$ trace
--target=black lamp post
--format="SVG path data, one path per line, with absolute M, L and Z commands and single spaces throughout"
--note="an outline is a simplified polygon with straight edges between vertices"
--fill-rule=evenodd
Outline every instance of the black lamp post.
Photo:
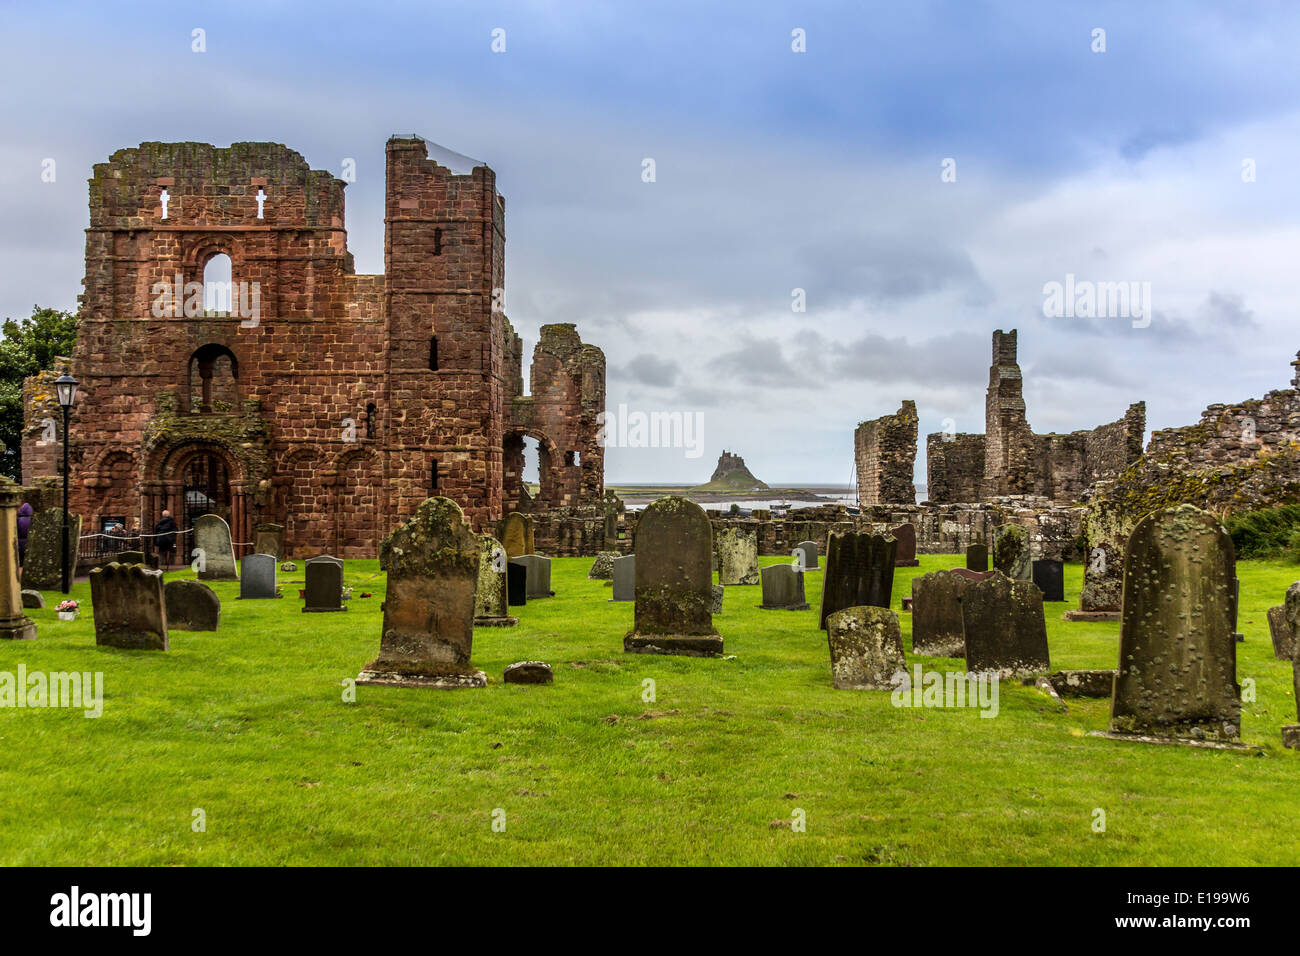
M 67 373 L 56 379 L 55 384 L 58 400 L 63 412 L 63 506 L 61 543 L 62 563 L 61 592 L 69 595 L 71 586 L 71 558 L 69 544 L 69 435 L 70 412 L 76 397 L 78 381 Z

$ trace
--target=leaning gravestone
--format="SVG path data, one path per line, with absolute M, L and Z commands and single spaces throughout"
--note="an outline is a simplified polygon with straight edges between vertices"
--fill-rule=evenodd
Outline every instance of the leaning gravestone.
M 915 654 L 938 657 L 964 657 L 965 647 L 961 601 L 968 582 L 961 574 L 941 570 L 912 578 L 912 649 Z
M 527 603 L 528 597 L 527 585 L 528 581 L 528 568 L 514 560 L 508 560 L 507 565 L 507 606 L 523 606 Z
M 968 673 L 995 673 L 1003 677 L 1022 676 L 1045 673 L 1050 670 L 1050 663 L 1043 606 L 1043 594 L 1032 581 L 1013 580 L 996 570 L 983 580 L 969 582 L 961 598 L 965 654 Z
M 849 607 L 866 606 L 889 607 L 891 603 L 896 544 L 892 537 L 859 532 L 848 532 L 829 536 L 818 625 L 823 629 L 830 614 Z
M 124 565 L 115 562 L 89 572 L 97 645 L 129 649 L 168 650 L 169 644 L 162 572 L 139 565 Z
M 613 563 L 620 555 L 616 552 L 602 551 L 598 552 L 588 574 L 588 579 L 597 580 L 613 580 Z
M 904 523 L 892 529 L 889 534 L 894 537 L 897 543 L 895 561 L 895 567 L 914 567 L 919 565 L 919 560 L 916 555 L 916 527 L 910 523 Z
M 183 579 L 168 581 L 164 586 L 164 597 L 168 628 L 190 631 L 217 631 L 220 620 L 220 599 L 210 587 L 196 580 Z
M 803 569 L 806 571 L 816 571 L 819 566 L 817 563 L 817 558 L 821 553 L 817 548 L 817 541 L 801 541 L 794 547 L 803 550 Z
M 1240 689 L 1236 681 L 1236 648 L 1231 619 L 1231 592 L 1235 571 L 1235 553 L 1229 534 L 1213 516 L 1188 504 L 1148 514 L 1133 529 L 1125 556 L 1119 665 L 1112 698 L 1110 736 L 1132 736 L 1232 743 L 1239 739 L 1241 710 Z
M 625 652 L 694 656 L 721 656 L 724 642 L 712 625 L 712 577 L 711 573 L 712 527 L 702 507 L 681 496 L 668 496 L 654 501 L 642 512 L 636 527 L 636 547 L 634 629 L 624 639 Z
M 239 599 L 270 599 L 280 597 L 276 584 L 276 560 L 273 556 L 264 554 L 251 554 L 244 557 L 241 561 L 240 590 Z
M 763 568 L 761 572 L 762 598 L 761 609 L 806 610 L 810 607 L 806 600 L 803 573 L 790 565 L 784 563 Z
M 526 579 L 527 599 L 532 600 L 553 597 L 555 593 L 550 587 L 551 573 L 551 563 L 549 558 L 535 554 L 525 554 L 511 560 L 525 567 L 527 575 Z
M 507 561 L 503 547 L 495 537 L 486 534 L 479 536 L 479 561 L 476 588 L 474 626 L 508 627 L 518 625 L 518 619 L 508 614 L 507 574 Z
M 635 555 L 629 555 L 616 558 L 613 562 L 613 593 L 610 601 L 633 601 L 635 597 Z
M 1287 619 L 1287 610 L 1285 606 L 1280 605 L 1268 609 L 1267 616 L 1274 651 L 1275 659 L 1290 661 L 1293 657 L 1296 644 L 1295 637 L 1290 624 Z
M 486 675 L 471 665 L 475 595 L 480 553 L 479 541 L 457 504 L 444 496 L 424 500 L 414 517 L 382 542 L 380 551 L 381 563 L 388 571 L 387 595 L 383 605 L 383 629 L 379 656 L 361 671 L 356 682 L 362 684 L 448 689 L 486 686 Z
M 60 533 L 62 525 L 62 508 L 49 508 L 34 515 L 29 526 L 27 551 L 23 562 L 21 580 L 22 587 L 37 590 L 53 590 L 62 587 L 62 549 L 60 545 Z M 74 573 L 78 546 L 81 533 L 81 516 L 70 513 L 68 535 L 70 560 Z
M 1032 571 L 1028 531 L 1024 527 L 1017 525 L 1004 525 L 996 530 L 993 545 L 993 568 L 1001 572 L 1013 580 L 1032 580 Z
M 1064 602 L 1064 565 L 1062 561 L 1049 559 L 1032 561 L 1032 580 L 1043 593 L 1045 602 Z
M 899 622 L 896 614 L 890 609 L 872 606 L 855 606 L 835 612 L 827 618 L 827 630 L 834 687 L 838 689 L 857 689 L 888 690 L 894 687 L 893 675 L 907 670 Z
M 757 533 L 751 530 L 728 528 L 718 533 L 716 546 L 719 583 L 724 586 L 741 585 L 752 585 L 760 583 L 760 575 L 757 558 Z
M 344 565 L 340 559 L 327 555 L 310 558 L 305 563 L 305 602 L 303 612 L 337 612 L 348 611 L 342 601 L 344 582 Z
M 220 516 L 209 514 L 195 519 L 193 527 L 194 548 L 200 550 L 199 580 L 233 581 L 238 579 L 231 533 L 228 524 Z
M 284 526 L 267 522 L 256 526 L 254 533 L 253 545 L 255 553 L 270 554 L 278 561 L 284 557 L 282 550 Z
M 509 560 L 523 555 L 535 553 L 533 520 L 531 516 L 516 512 L 512 512 L 502 519 L 500 539 Z
M 19 585 L 17 512 L 21 504 L 21 486 L 6 477 L 0 476 L 0 639 L 19 640 L 33 639 L 38 635 L 35 623 L 25 615 L 26 599 Z
M 972 544 L 966 548 L 966 569 L 978 572 L 988 571 L 988 547 L 983 544 Z
M 21 598 L 23 607 L 29 609 L 45 609 L 46 605 L 42 594 L 38 591 L 27 589 L 21 590 Z

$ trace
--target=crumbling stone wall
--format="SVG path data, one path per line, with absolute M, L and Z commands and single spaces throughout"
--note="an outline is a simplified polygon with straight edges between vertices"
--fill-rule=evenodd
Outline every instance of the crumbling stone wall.
M 180 519 L 196 462 L 222 475 L 216 510 L 230 522 L 236 541 L 250 542 L 257 522 L 284 524 L 286 553 L 374 556 L 380 542 L 432 494 L 454 498 L 477 529 L 488 529 L 504 512 L 506 430 L 521 426 L 508 411 L 521 390 L 520 341 L 504 312 L 504 204 L 491 169 L 480 165 L 462 176 L 428 158 L 428 143 L 419 137 L 393 137 L 387 145 L 385 274 L 356 276 L 346 244 L 343 182 L 280 144 L 147 143 L 117 152 L 93 170 L 79 334 L 69 367 L 82 384 L 71 427 L 72 506 L 94 528 L 102 514 L 119 514 L 150 528 L 165 507 Z M 557 502 L 601 501 L 603 457 L 594 440 L 594 416 L 604 403 L 604 355 L 578 341 L 571 325 L 545 329 L 534 363 L 534 416 L 525 425 L 561 452 L 583 450 L 582 461 L 557 479 Z M 256 318 L 243 310 L 171 314 L 159 297 L 179 280 L 181 302 L 218 253 L 230 257 L 235 304 L 260 301 Z M 41 444 L 52 375 L 28 382 L 23 448 L 26 480 L 54 474 L 59 445 Z
M 1131 404 L 1123 419 L 1089 430 L 1061 434 L 1034 435 L 1027 421 L 1021 370 L 1017 362 L 1017 331 L 993 333 L 992 362 L 986 400 L 986 431 L 984 435 L 934 433 L 927 437 L 927 498 L 934 503 L 973 501 L 1009 495 L 1029 495 L 1049 498 L 1064 505 L 1081 501 L 1092 484 L 1118 475 L 1141 455 L 1145 424 L 1145 403 Z
M 859 499 L 864 506 L 886 503 L 915 503 L 916 492 L 913 480 L 919 419 L 914 401 L 905 400 L 897 413 L 859 424 L 855 432 L 855 458 Z

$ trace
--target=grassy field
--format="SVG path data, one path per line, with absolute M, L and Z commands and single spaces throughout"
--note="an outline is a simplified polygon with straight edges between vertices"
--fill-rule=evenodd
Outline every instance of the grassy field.
M 625 655 L 620 641 L 632 622 L 631 603 L 608 603 L 609 587 L 585 577 L 591 559 L 558 559 L 552 574 L 557 597 L 521 607 L 519 628 L 477 630 L 473 659 L 490 677 L 488 689 L 448 692 L 362 687 L 348 704 L 341 685 L 377 654 L 384 584 L 375 561 L 347 562 L 347 579 L 358 595 L 347 614 L 301 614 L 300 573 L 282 576 L 284 600 L 238 602 L 236 584 L 218 584 L 224 615 L 218 633 L 172 632 L 169 654 L 96 648 L 86 584 L 74 588 L 85 612 L 77 622 L 58 622 L 50 592 L 33 643 L 0 642 L 0 671 L 102 671 L 106 682 L 103 716 L 88 720 L 77 710 L 0 709 L 0 863 L 11 865 L 430 864 L 1300 864 L 1300 755 L 1280 748 L 1279 725 L 1296 720 L 1289 665 L 1273 659 L 1264 612 L 1300 574 L 1295 564 L 1243 562 L 1238 676 L 1255 680 L 1257 701 L 1244 705 L 1243 738 L 1260 752 L 1222 752 L 1116 742 L 1084 736 L 1107 725 L 1108 701 L 1071 701 L 1066 713 L 1036 689 L 1003 684 L 998 718 L 982 719 L 976 710 L 896 709 L 887 692 L 834 691 L 816 612 L 762 611 L 759 587 L 729 587 L 718 624 L 728 660 Z M 1065 624 L 1059 613 L 1077 602 L 1082 566 L 1067 566 L 1067 605 L 1047 605 L 1052 661 L 1055 668 L 1114 667 L 1118 624 Z M 502 668 L 521 658 L 547 660 L 556 670 L 551 686 L 503 685 Z M 897 570 L 894 607 L 914 574 L 954 565 L 956 558 L 922 555 L 920 568 Z M 807 574 L 809 603 L 818 606 L 820 575 Z M 955 669 L 961 662 L 910 657 L 930 668 Z M 1097 808 L 1106 812 L 1106 831 L 1092 831 Z M 205 812 L 206 832 L 192 829 L 196 808 Z M 806 832 L 791 827 L 796 809 L 805 812 Z M 642 700 L 646 679 L 656 682 L 654 702 Z

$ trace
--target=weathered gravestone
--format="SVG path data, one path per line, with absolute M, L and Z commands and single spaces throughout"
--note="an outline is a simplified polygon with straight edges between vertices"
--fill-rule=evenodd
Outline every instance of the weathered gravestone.
M 1297 707 L 1297 717 L 1300 721 L 1300 641 L 1297 641 L 1292 661 L 1293 667 L 1293 699 Z M 1286 748 L 1300 750 L 1300 723 L 1282 725 L 1281 731 L 1283 744 Z
M 1049 559 L 1032 561 L 1032 579 L 1034 583 L 1042 591 L 1045 602 L 1064 602 L 1064 565 L 1062 561 Z
M 507 560 L 503 546 L 494 536 L 484 534 L 479 536 L 479 561 L 476 588 L 474 626 L 508 627 L 518 625 L 518 619 L 508 614 L 507 574 Z
M 766 609 L 806 610 L 810 607 L 806 600 L 805 593 L 803 572 L 787 564 L 779 564 L 763 568 L 761 572 L 762 598 L 761 608 Z
M 209 514 L 195 519 L 193 527 L 193 548 L 200 553 L 194 556 L 199 560 L 197 576 L 201 580 L 233 581 L 238 579 L 231 533 L 228 524 L 219 515 Z
M 344 584 L 344 565 L 340 559 L 327 555 L 322 555 L 308 559 L 305 563 L 305 603 L 302 611 L 311 613 L 348 611 L 342 600 Z
M 725 589 L 722 585 L 711 585 L 712 602 L 711 603 L 711 614 L 716 615 L 722 614 Z
M 250 554 L 241 559 L 240 592 L 239 599 L 270 599 L 280 597 L 276 584 L 276 559 L 270 555 L 262 554 Z
M 983 580 L 969 582 L 961 598 L 963 632 L 968 673 L 995 673 L 1004 677 L 1040 674 L 1050 671 L 1050 663 L 1043 606 L 1043 594 L 1032 581 L 1013 580 L 995 569 Z
M 588 574 L 588 579 L 595 580 L 613 580 L 613 563 L 620 555 L 616 552 L 603 551 L 598 552 Z
M 33 639 L 38 635 L 35 623 L 25 615 L 26 600 L 19 584 L 17 512 L 21 504 L 21 486 L 6 477 L 0 476 L 0 639 L 17 640 Z
M 525 684 L 536 684 L 553 683 L 553 669 L 548 663 L 537 661 L 519 661 L 507 666 L 503 673 L 504 683 Z
M 726 586 L 760 584 L 760 575 L 757 558 L 757 535 L 755 531 L 743 529 L 727 528 L 718 533 L 716 547 L 719 584 Z
M 611 601 L 633 601 L 635 597 L 635 555 L 627 555 L 615 559 L 613 563 L 613 591 Z
M 986 579 L 996 572 L 991 570 L 979 571 L 975 571 L 965 568 L 955 568 L 949 569 L 950 573 L 957 575 L 967 581 L 973 581 L 978 582 Z
M 895 560 L 895 567 L 914 567 L 919 565 L 919 560 L 916 555 L 917 543 L 915 526 L 910 523 L 904 523 L 890 530 L 889 535 L 893 536 L 897 542 Z
M 118 563 L 127 564 L 146 564 L 145 552 L 138 550 L 123 550 L 116 555 L 115 559 Z
M 830 534 L 828 544 L 818 625 L 823 629 L 830 614 L 849 607 L 868 606 L 890 607 L 891 603 L 896 543 L 892 537 L 859 532 Z
M 196 580 L 183 579 L 168 581 L 164 586 L 164 598 L 168 628 L 189 631 L 215 631 L 219 628 L 221 606 L 219 598 L 210 587 Z
M 859 689 L 888 690 L 894 687 L 893 675 L 907 670 L 898 617 L 891 609 L 872 606 L 855 606 L 832 613 L 827 620 L 828 643 L 830 651 L 833 686 L 838 689 Z
M 49 508 L 34 515 L 28 529 L 28 545 L 22 568 L 21 581 L 22 587 L 37 590 L 53 590 L 62 587 L 62 550 L 60 544 L 60 535 L 62 524 L 62 512 L 60 508 Z M 81 516 L 70 513 L 68 536 L 70 560 L 74 573 L 79 540 L 81 533 Z
M 528 568 L 514 560 L 508 560 L 506 572 L 507 592 L 507 606 L 524 606 L 528 599 Z
M 383 630 L 379 656 L 361 671 L 356 683 L 442 689 L 486 686 L 486 675 L 471 665 L 475 595 L 480 555 L 479 540 L 466 522 L 459 505 L 443 496 L 424 500 L 413 518 L 381 542 L 381 563 L 388 571 L 387 596 L 383 604 Z
M 1290 661 L 1293 657 L 1296 644 L 1295 637 L 1291 626 L 1287 618 L 1287 607 L 1280 605 L 1268 609 L 1267 616 L 1274 651 L 1275 659 Z
M 912 653 L 938 657 L 960 657 L 964 655 L 964 636 L 961 599 L 969 582 L 962 575 L 949 571 L 941 570 L 912 578 Z
M 539 599 L 553 597 L 555 593 L 550 587 L 551 571 L 551 562 L 549 558 L 535 554 L 525 554 L 510 560 L 526 568 L 526 577 L 527 599 L 531 601 Z
M 1027 581 L 1032 579 L 1031 556 L 1028 531 L 1021 525 L 1004 525 L 997 529 L 994 536 L 992 560 L 994 568 L 1013 580 Z
M 634 629 L 623 639 L 626 652 L 671 654 L 689 656 L 721 656 L 724 642 L 712 625 L 712 585 L 709 556 L 713 553 L 711 524 L 702 507 L 679 495 L 657 499 L 642 512 L 636 528 L 636 546 Z
M 799 543 L 794 550 L 802 550 L 804 554 L 803 566 L 804 570 L 817 570 L 819 567 L 819 550 L 818 545 L 815 541 L 807 540 Z
M 513 512 L 505 516 L 500 523 L 500 539 L 509 560 L 523 555 L 535 553 L 533 517 L 517 512 Z
M 965 566 L 967 570 L 982 572 L 989 570 L 988 563 L 988 547 L 983 544 L 972 544 L 966 548 L 966 561 Z
M 139 565 L 124 565 L 115 562 L 91 571 L 89 575 L 97 645 L 129 649 L 168 650 L 169 644 L 162 572 Z
M 269 523 L 262 523 L 255 527 L 253 546 L 256 553 L 267 554 L 271 555 L 278 561 L 284 557 L 282 549 L 283 541 L 284 525 Z
M 45 609 L 46 605 L 42 594 L 38 591 L 24 588 L 21 592 L 21 598 L 23 607 L 29 609 Z
M 1125 553 L 1119 665 L 1112 698 L 1110 735 L 1234 743 L 1240 735 L 1240 689 L 1236 681 L 1236 649 L 1231 620 L 1231 590 L 1235 569 L 1235 552 L 1229 534 L 1213 516 L 1188 504 L 1148 514 L 1134 527 Z
M 1080 607 L 1065 612 L 1064 619 L 1068 621 L 1120 621 L 1122 596 L 1124 556 L 1128 538 L 1129 522 L 1116 510 L 1089 510 L 1084 522 L 1084 535 L 1087 545 L 1084 564 L 1084 578 L 1080 596 Z

